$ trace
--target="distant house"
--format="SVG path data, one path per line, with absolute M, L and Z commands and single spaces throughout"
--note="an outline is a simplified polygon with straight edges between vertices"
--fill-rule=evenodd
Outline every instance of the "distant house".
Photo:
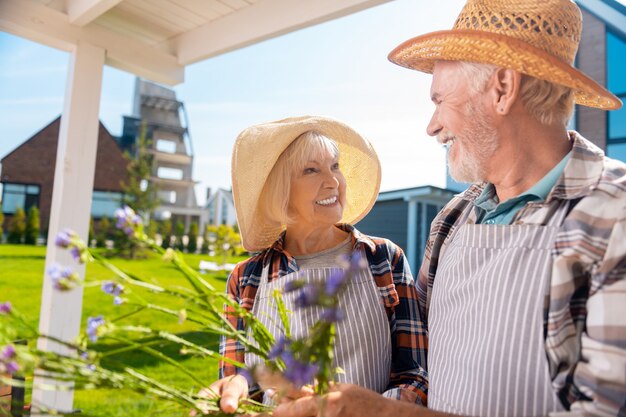
M 50 214 L 60 122 L 60 116 L 47 126 L 20 145 L 1 160 L 2 167 L 0 181 L 3 185 L 2 196 L 2 209 L 5 216 L 5 226 L 19 207 L 27 211 L 33 206 L 37 206 L 40 211 L 41 227 L 43 231 L 47 230 Z M 91 213 L 94 218 L 113 217 L 115 210 L 120 207 L 123 193 L 120 183 L 127 178 L 126 173 L 127 162 L 115 140 L 101 122 L 99 126 L 98 144 Z
M 387 238 L 400 246 L 404 251 L 414 276 L 421 263 L 423 252 L 429 233 L 431 223 L 436 215 L 455 194 L 452 190 L 444 189 L 432 186 L 423 186 L 412 188 L 382 192 L 380 193 L 374 206 L 368 215 L 355 226 L 365 234 Z
M 209 188 L 207 191 L 207 202 L 204 209 L 208 212 L 207 225 L 225 225 L 234 226 L 237 224 L 236 213 L 233 201 L 232 191 L 219 188 L 213 194 Z

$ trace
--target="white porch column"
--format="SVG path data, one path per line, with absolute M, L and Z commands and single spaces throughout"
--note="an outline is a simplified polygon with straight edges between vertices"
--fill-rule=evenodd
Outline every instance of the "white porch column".
M 84 279 L 85 265 L 78 266 L 67 250 L 56 248 L 55 243 L 56 234 L 65 228 L 74 229 L 83 240 L 87 241 L 93 188 L 99 123 L 99 109 L 105 53 L 104 49 L 79 41 L 72 54 L 65 95 L 64 109 L 61 120 L 56 163 L 45 266 L 46 270 L 55 263 L 65 266 L 72 266 Z M 81 287 L 68 292 L 55 291 L 45 271 L 44 273 L 39 329 L 43 333 L 68 341 L 76 337 L 80 329 L 83 291 Z M 72 411 L 73 391 L 33 389 L 32 401 L 34 409 L 39 404 L 62 411 Z M 50 351 L 64 352 L 60 345 L 44 340 L 40 340 L 37 347 Z M 36 386 L 55 382 L 42 378 L 37 378 L 34 382 Z

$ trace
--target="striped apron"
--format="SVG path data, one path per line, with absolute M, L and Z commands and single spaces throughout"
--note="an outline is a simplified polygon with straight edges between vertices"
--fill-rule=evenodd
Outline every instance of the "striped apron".
M 549 293 L 552 261 L 551 252 L 559 227 L 568 211 L 565 203 L 545 224 L 499 225 L 468 224 L 461 226 L 452 238 L 439 267 L 433 288 L 429 316 L 429 408 L 450 413 L 483 417 L 541 416 L 564 410 L 553 389 L 544 344 L 544 302 Z
M 369 268 L 353 275 L 339 299 L 339 305 L 345 314 L 344 319 L 337 323 L 334 351 L 334 365 L 342 368 L 345 373 L 337 375 L 337 381 L 344 383 L 353 383 L 381 393 L 385 391 L 389 382 L 391 361 L 391 346 L 389 322 L 377 288 Z M 252 310 L 253 314 L 265 325 L 275 338 L 283 336 L 282 326 L 272 296 L 274 289 L 282 289 L 287 282 L 299 279 L 307 283 L 325 281 L 337 268 L 322 268 L 306 269 L 286 275 L 278 279 L 268 283 L 268 267 L 264 267 Z M 307 336 L 311 327 L 320 319 L 323 309 L 316 306 L 303 308 L 295 307 L 294 301 L 300 291 L 283 294 L 283 299 L 287 308 L 292 313 L 289 315 L 292 338 L 301 338 Z M 245 361 L 248 367 L 262 362 L 258 355 L 246 354 Z

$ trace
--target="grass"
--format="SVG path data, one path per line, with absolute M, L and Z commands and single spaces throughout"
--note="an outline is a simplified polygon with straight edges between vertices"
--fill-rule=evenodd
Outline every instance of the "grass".
M 27 317 L 34 326 L 38 323 L 45 258 L 45 247 L 18 245 L 0 245 L 0 302 L 8 300 Z M 160 409 L 150 398 L 120 390 L 76 390 L 74 407 L 91 416 L 188 416 L 188 410 L 177 410 L 173 407 L 167 410 Z M 89 264 L 86 271 L 87 283 L 84 290 L 82 320 L 82 327 L 86 324 L 87 317 L 101 315 L 109 318 L 118 316 L 132 310 L 131 306 L 113 306 L 112 297 L 102 292 L 99 285 L 88 283 L 111 279 L 112 274 L 100 265 Z M 102 364 L 110 368 L 118 368 L 120 362 L 129 363 L 145 374 L 174 386 L 188 388 L 192 393 L 201 387 L 173 366 L 160 362 L 142 352 L 133 351 L 113 357 Z M 112 262 L 121 269 L 158 285 L 188 287 L 187 282 L 171 264 L 163 262 L 157 255 L 150 254 L 146 259 L 132 260 L 116 258 Z M 202 333 L 188 323 L 179 324 L 177 318 L 152 311 L 143 311 L 125 321 L 184 335 L 193 341 L 215 350 L 219 347 L 217 338 Z M 159 351 L 166 352 L 188 368 L 199 378 L 208 384 L 217 378 L 217 364 L 215 360 L 184 356 L 178 353 L 175 346 L 163 343 L 157 346 Z M 204 274 L 204 278 L 218 290 L 224 291 L 227 276 L 225 272 Z M 185 306 L 150 294 L 150 301 L 177 310 Z M 205 255 L 185 255 L 185 259 L 191 267 L 197 268 L 200 260 L 217 260 Z M 102 350 L 115 349 L 115 344 L 108 344 Z M 236 262 L 244 258 L 235 258 L 227 262 Z

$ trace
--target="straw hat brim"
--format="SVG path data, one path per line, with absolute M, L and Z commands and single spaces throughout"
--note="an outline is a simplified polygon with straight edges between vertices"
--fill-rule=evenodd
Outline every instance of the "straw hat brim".
M 505 68 L 513 69 L 533 77 L 569 87 L 575 90 L 575 100 L 577 104 L 608 110 L 620 109 L 622 102 L 602 86 L 580 71 L 543 50 L 518 39 L 496 33 L 474 30 L 454 29 L 429 33 L 407 40 L 394 49 L 387 58 L 392 62 L 407 68 L 427 73 L 432 73 L 435 62 L 439 60 L 462 61 L 491 64 Z
M 284 229 L 284 225 L 274 224 L 263 217 L 258 209 L 258 202 L 268 176 L 282 152 L 297 138 L 303 133 L 313 130 L 335 141 L 339 149 L 341 170 L 346 179 L 346 202 L 341 223 L 355 224 L 370 211 L 376 200 L 380 188 L 381 170 L 379 159 L 369 141 L 345 124 L 329 118 L 317 116 L 302 116 L 253 126 L 243 131 L 236 140 L 233 150 L 232 161 L 232 180 L 233 198 L 237 214 L 237 218 L 244 248 L 249 251 L 257 251 L 270 247 Z

